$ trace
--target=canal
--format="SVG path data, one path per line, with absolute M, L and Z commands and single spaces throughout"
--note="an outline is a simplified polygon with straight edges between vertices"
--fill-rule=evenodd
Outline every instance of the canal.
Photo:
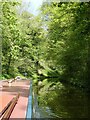
M 82 90 L 78 88 L 76 88 L 72 86 L 65 84 L 58 83 L 57 85 L 50 85 L 52 84 L 46 85 L 44 86 L 42 82 L 41 86 L 34 86 L 34 102 L 36 105 L 35 104 L 34 109 L 36 109 L 36 114 L 34 111 L 34 117 L 43 118 L 86 118 L 90 117 L 89 114 L 90 105 L 89 102 L 90 100 L 89 93 L 87 93 Z M 42 81 L 49 81 L 46 79 L 44 80 Z

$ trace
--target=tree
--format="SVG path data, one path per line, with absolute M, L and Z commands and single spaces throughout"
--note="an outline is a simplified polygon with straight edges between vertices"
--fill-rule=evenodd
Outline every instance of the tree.
M 15 72 L 14 67 L 15 61 L 19 58 L 17 57 L 19 54 L 19 46 L 20 38 L 18 26 L 17 18 L 16 7 L 18 4 L 18 2 L 8 2 L 4 0 L 2 3 L 2 14 L 3 12 L 2 17 L 2 55 L 3 53 L 2 62 L 2 69 L 3 67 L 2 72 L 4 74 L 9 74 L 13 76 L 15 74 L 13 73 L 12 72 L 12 71 Z
M 89 44 L 89 36 L 90 38 L 89 32 L 90 32 L 88 28 L 89 28 L 89 15 L 88 15 L 90 10 L 89 9 L 89 3 L 57 3 L 53 2 L 51 3 L 45 3 L 43 8 L 42 9 L 43 18 L 47 17 L 49 19 L 46 19 L 47 29 L 47 35 L 48 47 L 47 54 L 46 58 L 48 59 L 48 64 L 50 61 L 50 66 L 51 68 L 55 68 L 60 74 L 60 78 L 64 80 L 62 81 L 66 81 L 73 84 L 80 86 L 87 87 L 88 81 L 86 76 L 89 76 L 86 74 L 89 73 L 89 67 L 87 73 L 87 60 L 89 61 L 88 56 Z M 88 68 L 89 66 L 89 62 L 88 63 Z

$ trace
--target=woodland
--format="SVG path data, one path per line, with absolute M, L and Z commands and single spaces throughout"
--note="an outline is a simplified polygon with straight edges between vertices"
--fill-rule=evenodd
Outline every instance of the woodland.
M 34 79 L 53 78 L 59 78 L 52 82 L 59 82 L 71 84 L 74 86 L 78 86 L 79 88 L 83 88 L 87 90 L 90 90 L 90 39 L 90 2 L 62 2 L 58 3 L 52 2 L 44 2 L 40 8 L 40 13 L 36 16 L 25 10 L 23 8 L 20 2 L 15 1 L 7 2 L 7 0 L 3 0 L 0 4 L 1 8 L 0 13 L 0 34 L 1 32 L 0 39 L 1 37 L 0 44 L 0 51 L 1 49 L 0 56 L 0 62 L 1 60 L 0 69 L 1 73 L 0 77 L 1 81 L 3 79 L 8 79 L 13 78 L 17 76 L 21 76 L 21 77 L 25 76 L 25 72 L 26 73 L 26 77 Z

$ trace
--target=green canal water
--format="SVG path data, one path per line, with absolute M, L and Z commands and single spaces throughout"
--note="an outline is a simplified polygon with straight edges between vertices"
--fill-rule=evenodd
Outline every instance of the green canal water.
M 38 91 L 37 90 L 37 94 L 35 93 L 36 97 L 37 95 L 38 106 L 36 111 L 37 111 L 36 117 L 37 115 L 40 118 L 88 118 L 90 117 L 89 113 L 90 107 L 89 101 L 90 101 L 89 93 L 87 93 L 82 90 L 76 88 L 69 85 L 63 84 L 60 83 L 60 85 L 49 88 L 44 86 L 40 86 L 42 87 L 38 89 L 37 85 L 36 88 Z

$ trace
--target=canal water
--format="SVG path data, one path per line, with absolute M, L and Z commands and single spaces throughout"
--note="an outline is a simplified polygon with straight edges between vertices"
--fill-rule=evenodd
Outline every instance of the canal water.
M 37 93 L 34 93 L 36 106 L 36 116 L 33 117 L 42 118 L 76 118 L 74 119 L 79 118 L 89 118 L 90 116 L 89 112 L 90 108 L 89 100 L 90 101 L 89 93 L 87 93 L 80 89 L 73 87 L 69 85 L 63 84 L 60 83 L 59 85 L 55 87 L 55 86 L 48 88 L 50 89 L 45 88 L 45 86 L 40 86 L 42 87 L 38 89 L 38 87 L 37 85 L 36 88 L 38 90 Z

